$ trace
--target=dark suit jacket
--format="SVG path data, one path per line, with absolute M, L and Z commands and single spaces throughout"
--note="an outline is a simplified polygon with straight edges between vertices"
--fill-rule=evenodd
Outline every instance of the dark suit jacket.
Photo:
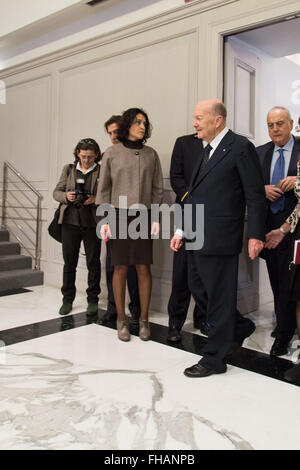
M 245 209 L 247 204 L 248 222 L 248 237 L 264 241 L 265 235 L 266 201 L 262 174 L 258 157 L 253 144 L 246 138 L 229 131 L 224 137 L 204 168 L 199 171 L 200 161 L 195 170 L 191 182 L 189 193 L 183 203 L 193 205 L 204 204 L 204 245 L 200 252 L 204 255 L 232 255 L 237 254 L 242 250 Z
M 273 214 L 270 209 L 270 201 L 267 200 L 268 205 L 267 224 L 267 231 L 278 228 L 292 212 L 297 203 L 297 199 L 294 194 L 294 190 L 285 193 L 285 201 L 284 210 L 276 214 Z M 274 143 L 271 141 L 256 148 L 260 161 L 260 163 L 262 168 L 264 181 L 264 185 L 270 185 L 270 171 L 274 148 Z M 294 138 L 294 145 L 288 170 L 287 176 L 297 176 L 297 163 L 300 157 L 300 139 Z
M 176 202 L 180 203 L 181 199 L 188 189 L 195 166 L 200 159 L 203 151 L 203 147 L 202 140 L 197 138 L 196 134 L 179 137 L 176 141 L 173 150 L 170 169 L 170 180 L 172 188 L 176 195 Z

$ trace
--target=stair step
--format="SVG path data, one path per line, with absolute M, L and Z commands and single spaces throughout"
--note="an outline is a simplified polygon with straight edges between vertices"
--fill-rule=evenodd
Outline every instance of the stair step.
M 39 285 L 43 284 L 43 272 L 41 271 L 29 269 L 16 269 L 18 270 L 6 271 L 0 271 L 0 292 L 5 291 L 9 291 L 9 290 Z
M 5 229 L 0 229 L 0 241 L 9 241 L 9 232 Z
M 0 272 L 3 271 L 8 271 L 22 269 L 31 269 L 32 267 L 32 260 L 30 256 L 26 256 L 14 254 L 10 255 L 1 255 L 0 258 Z
M 0 241 L 0 255 L 17 254 L 21 253 L 20 252 L 20 246 L 18 243 L 6 241 Z

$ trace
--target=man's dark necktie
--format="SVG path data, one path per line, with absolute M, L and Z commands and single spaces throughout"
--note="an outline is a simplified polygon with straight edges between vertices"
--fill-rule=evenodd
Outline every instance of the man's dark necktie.
M 207 144 L 202 154 L 202 159 L 203 160 L 199 161 L 199 166 L 194 169 L 194 175 L 192 178 L 192 186 L 197 179 L 201 171 L 205 166 L 207 163 L 209 159 L 210 152 L 212 149 L 213 148 L 209 145 L 211 144 Z
M 279 156 L 275 164 L 271 180 L 271 184 L 276 185 L 285 177 L 285 162 L 284 155 L 283 153 L 285 149 L 279 149 Z M 270 204 L 270 208 L 273 214 L 276 214 L 284 209 L 285 196 L 283 195 L 275 201 Z
M 205 147 L 204 151 L 203 158 L 201 166 L 201 169 L 203 169 L 207 163 L 209 159 L 210 151 L 211 153 L 212 148 L 210 144 L 209 144 Z

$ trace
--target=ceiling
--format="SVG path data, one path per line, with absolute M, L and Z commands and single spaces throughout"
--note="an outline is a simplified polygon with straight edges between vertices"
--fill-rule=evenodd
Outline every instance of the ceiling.
M 285 20 L 279 23 L 274 24 L 258 28 L 237 34 L 234 36 L 253 46 L 276 58 L 300 53 L 300 17 L 292 18 L 294 19 Z

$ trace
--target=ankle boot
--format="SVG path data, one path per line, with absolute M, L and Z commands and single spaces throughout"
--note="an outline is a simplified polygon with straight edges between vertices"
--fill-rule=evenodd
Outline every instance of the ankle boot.
M 150 338 L 150 330 L 148 320 L 141 320 L 140 318 L 139 323 L 139 335 L 140 339 L 144 341 L 148 341 Z
M 129 341 L 130 339 L 130 334 L 128 326 L 128 321 L 127 319 L 125 320 L 120 320 L 122 321 L 117 320 L 117 324 L 118 338 L 122 341 Z
M 72 303 L 70 303 L 63 301 L 62 307 L 61 305 L 59 312 L 59 315 L 66 315 L 70 313 L 72 309 Z

